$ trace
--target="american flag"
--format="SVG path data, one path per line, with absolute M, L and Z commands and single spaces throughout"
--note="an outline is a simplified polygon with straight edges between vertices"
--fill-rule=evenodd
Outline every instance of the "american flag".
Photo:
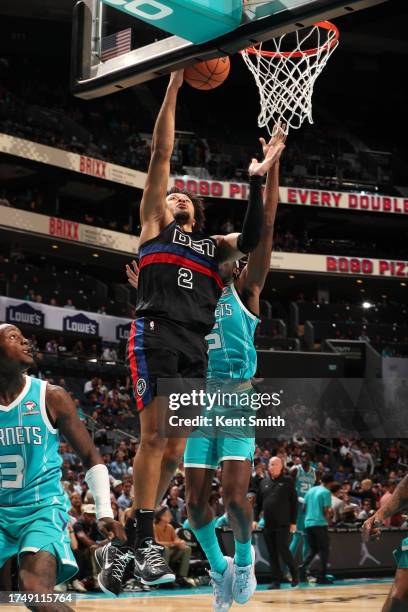
M 123 54 L 131 51 L 131 27 L 126 29 L 118 32 L 109 36 L 102 38 L 101 49 L 101 60 L 103 62 Z

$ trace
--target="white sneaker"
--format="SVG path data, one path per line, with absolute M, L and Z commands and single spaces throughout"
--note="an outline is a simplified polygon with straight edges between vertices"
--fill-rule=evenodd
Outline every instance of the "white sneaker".
M 239 567 L 234 563 L 233 569 L 234 569 L 232 592 L 234 601 L 239 604 L 246 604 L 252 596 L 256 589 L 257 583 L 255 575 L 255 550 L 253 546 L 251 548 L 252 564 L 245 567 Z
M 214 571 L 209 572 L 213 589 L 214 600 L 213 601 L 213 612 L 227 612 L 232 605 L 233 601 L 232 590 L 232 586 L 234 567 L 233 559 L 229 557 L 224 557 L 228 564 L 226 569 L 222 575 Z

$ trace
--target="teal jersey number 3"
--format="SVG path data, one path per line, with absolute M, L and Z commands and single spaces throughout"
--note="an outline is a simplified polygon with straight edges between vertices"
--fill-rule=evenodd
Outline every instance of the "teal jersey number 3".
M 254 336 L 256 328 L 259 322 L 259 318 L 249 311 L 242 302 L 233 284 L 225 287 L 215 310 L 215 323 L 211 332 L 206 338 L 208 345 L 208 362 L 207 379 L 226 378 L 245 380 L 251 379 L 255 375 L 257 364 L 257 356 L 254 344 Z
M 59 447 L 59 439 L 58 430 L 53 427 L 48 418 L 45 401 L 47 382 L 25 375 L 25 385 L 18 397 L 8 406 L 0 406 L 0 506 L 18 506 L 38 503 L 63 494 L 63 489 L 61 483 L 61 466 L 62 460 L 58 451 Z

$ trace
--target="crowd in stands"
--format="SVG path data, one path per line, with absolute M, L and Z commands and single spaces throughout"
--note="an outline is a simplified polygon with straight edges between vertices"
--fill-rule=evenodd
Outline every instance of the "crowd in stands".
M 127 100 L 116 96 L 110 96 L 85 105 L 70 95 L 64 83 L 47 83 L 41 79 L 38 65 L 30 65 L 29 59 L 15 67 L 12 60 L 3 57 L 1 65 L 8 87 L 4 86 L 0 89 L 0 130 L 6 133 L 77 153 L 87 155 L 145 171 L 150 157 L 149 139 L 140 136 L 151 123 L 150 113 L 138 101 L 137 96 L 132 96 L 132 112 L 129 116 Z M 328 126 L 306 127 L 295 139 L 282 160 L 282 175 L 284 183 L 325 188 L 339 188 L 344 183 L 346 190 L 353 181 L 375 190 L 376 185 L 392 185 L 390 167 L 384 168 L 375 160 L 367 159 L 367 152 L 360 151 L 350 142 L 354 139 L 346 136 L 335 120 Z M 241 180 L 253 152 L 247 144 L 235 145 L 236 138 L 227 142 L 216 137 L 219 125 L 215 132 L 177 139 L 172 161 L 173 172 L 223 180 Z M 12 77 L 12 69 L 24 72 L 24 79 Z M 150 92 L 152 110 L 157 111 L 158 102 Z M 182 109 L 181 115 L 191 125 L 186 109 Z
M 335 480 L 331 487 L 333 513 L 330 524 L 332 528 L 357 528 L 387 500 L 408 468 L 408 448 L 401 440 L 356 440 L 344 438 L 306 440 L 297 438 L 284 441 L 264 440 L 263 445 L 256 448 L 253 471 L 248 492 L 249 497 L 255 500 L 254 515 L 259 516 L 256 506 L 256 494 L 261 481 L 270 477 L 268 469 L 270 459 L 274 456 L 281 458 L 288 473 L 292 466 L 300 464 L 300 452 L 306 448 L 311 451 L 313 459 L 312 464 L 319 478 L 326 473 L 333 473 Z M 63 484 L 71 503 L 71 519 L 72 541 L 79 547 L 74 551 L 80 566 L 80 573 L 70 588 L 81 590 L 94 590 L 96 569 L 93 565 L 91 553 L 104 537 L 97 529 L 94 512 L 93 500 L 85 481 L 83 467 L 73 452 L 66 443 L 62 442 L 59 449 L 63 460 Z M 156 513 L 155 532 L 157 540 L 165 544 L 167 557 L 177 570 L 178 584 L 184 586 L 194 584 L 189 567 L 191 550 L 183 529 L 187 515 L 185 499 L 185 479 L 183 466 L 181 463 Z M 108 449 L 101 447 L 103 459 L 109 470 L 111 485 L 111 501 L 115 517 L 124 522 L 129 513 L 133 498 L 132 472 L 133 459 L 138 447 L 138 437 L 120 438 L 114 447 Z M 214 474 L 210 503 L 219 526 L 228 525 L 222 498 L 222 471 L 219 467 Z M 385 523 L 385 527 L 407 528 L 408 516 L 398 514 Z M 260 520 L 252 525 L 256 529 L 261 529 L 263 524 L 261 515 Z M 127 586 L 128 590 L 140 588 L 131 580 Z
M 49 257 L 29 255 L 16 243 L 10 247 L 2 249 L 4 254 L 0 253 L 0 294 L 38 304 L 42 303 L 71 310 L 82 310 L 121 317 L 134 317 L 135 294 L 131 287 L 126 282 L 125 274 L 121 277 L 116 274 L 112 274 L 112 280 L 108 285 L 109 277 L 106 270 L 101 276 L 103 280 L 90 274 L 89 267 L 70 266 L 61 264 L 60 260 Z M 26 263 L 29 259 L 30 264 Z
M 336 231 L 332 237 L 330 228 L 325 229 L 325 235 L 316 235 L 308 230 L 306 221 L 300 230 L 299 218 L 286 220 L 284 224 L 279 221 L 279 214 L 274 235 L 274 251 L 293 252 L 360 257 L 382 257 L 388 259 L 405 259 L 405 247 L 403 242 L 398 239 L 394 241 L 389 241 L 386 236 L 366 237 L 352 236 L 348 238 L 338 237 Z M 130 234 L 139 233 L 140 229 L 137 209 L 133 210 L 129 219 L 124 222 L 118 220 L 116 215 L 101 215 L 90 201 L 86 213 L 78 211 L 71 207 L 66 207 L 61 217 L 85 224 Z M 32 189 L 21 191 L 8 191 L 4 189 L 0 193 L 0 206 L 6 206 L 51 215 L 56 215 L 56 207 L 49 202 L 45 207 L 43 194 L 37 189 Z M 226 218 L 222 219 L 220 214 L 214 215 L 214 211 L 208 208 L 206 228 L 209 233 L 225 234 L 241 230 L 244 211 L 238 207 L 235 211 L 226 213 Z

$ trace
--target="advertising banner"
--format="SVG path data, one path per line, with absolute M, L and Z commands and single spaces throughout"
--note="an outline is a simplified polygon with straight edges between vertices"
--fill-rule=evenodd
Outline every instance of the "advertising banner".
M 83 338 L 101 337 L 105 342 L 118 343 L 122 340 L 128 340 L 131 320 L 125 318 L 51 306 L 40 303 L 33 303 L 6 297 L 0 297 L 0 320 L 18 326 L 29 326 L 40 329 L 44 329 L 80 334 Z

